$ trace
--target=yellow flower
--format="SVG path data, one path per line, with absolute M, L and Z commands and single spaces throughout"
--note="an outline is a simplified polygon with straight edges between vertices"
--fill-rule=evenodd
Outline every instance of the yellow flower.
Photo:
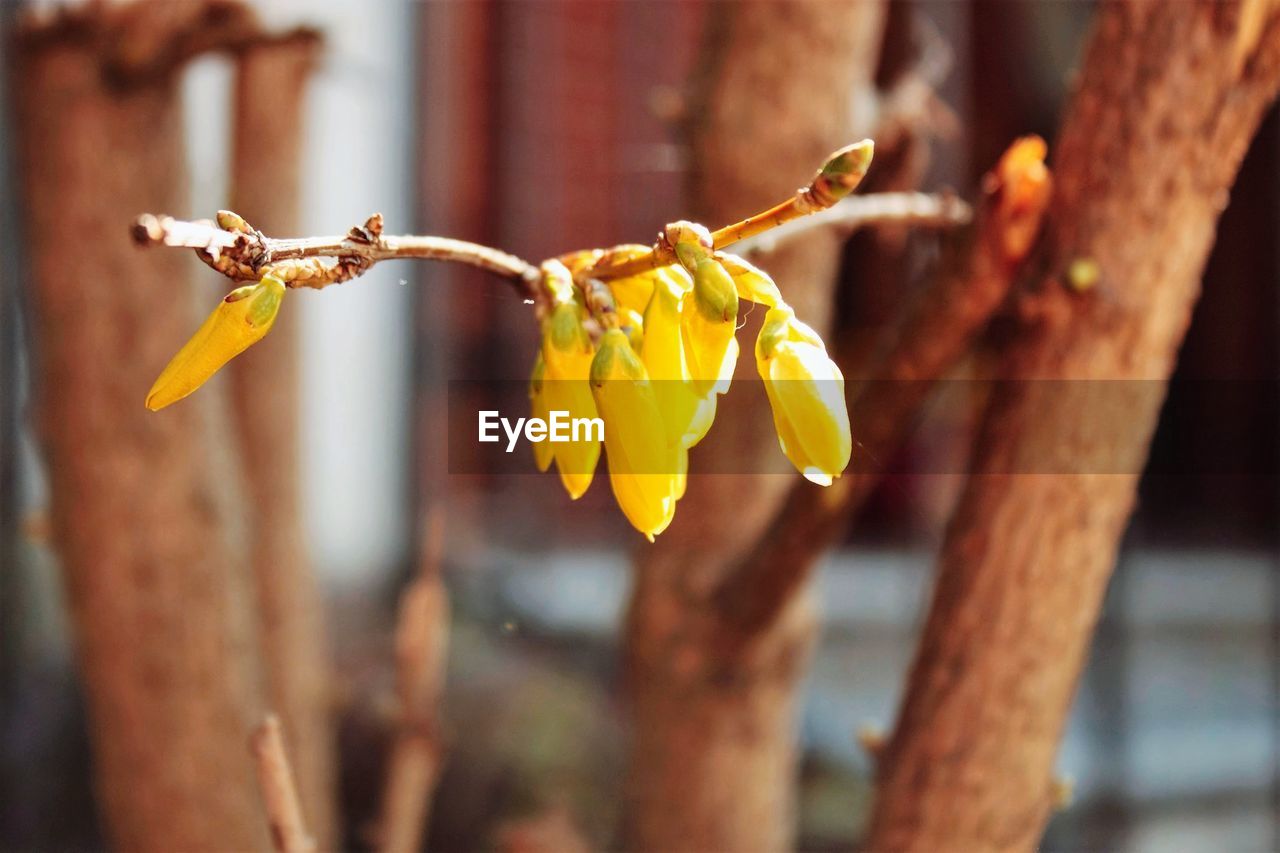
M 620 313 L 630 310 L 636 314 L 642 315 L 649 300 L 654 286 L 655 276 L 650 270 L 637 275 L 609 281 L 608 286 L 612 292 Z M 619 260 L 625 261 L 650 252 L 650 247 L 636 244 L 627 244 L 611 248 L 608 253 Z M 591 262 L 600 259 L 598 254 Z
M 691 295 L 692 303 L 682 311 L 682 324 L 686 353 L 695 390 L 702 394 L 727 392 L 739 351 L 735 336 L 738 305 L 738 294 L 733 280 L 720 263 L 708 255 L 691 262 L 694 283 Z
M 560 263 L 550 262 L 544 266 L 554 306 L 543 322 L 541 353 L 544 363 L 542 397 L 547 411 L 566 411 L 570 419 L 598 417 L 589 382 L 593 351 L 590 338 L 582 324 L 583 309 L 574 298 L 567 270 Z M 558 442 L 554 444 L 553 453 L 562 483 L 572 499 L 576 500 L 586 492 L 592 482 L 600 453 L 600 442 L 583 438 L 576 441 Z
M 777 285 L 767 273 L 740 257 L 724 252 L 715 252 L 714 257 L 731 277 L 740 298 L 770 307 L 776 307 L 785 304 Z
M 709 429 L 715 410 L 715 394 L 700 395 L 693 386 L 684 348 L 681 320 L 682 303 L 685 298 L 685 281 L 671 269 L 671 273 L 663 270 L 657 279 L 644 319 L 646 334 L 640 353 L 642 362 L 653 385 L 655 396 L 665 424 L 668 442 L 674 446 L 688 448 L 697 444 Z
M 226 363 L 265 336 L 272 326 L 278 313 L 285 290 L 284 282 L 272 275 L 267 275 L 257 284 L 240 287 L 228 294 L 208 317 L 196 333 L 179 351 L 164 369 L 149 391 L 145 403 L 148 410 L 157 411 L 187 396 L 203 384 Z
M 634 350 L 640 351 L 643 345 L 645 325 L 644 320 L 644 313 L 630 308 L 619 306 L 617 310 L 620 326 L 627 336 Z
M 642 362 L 632 349 L 624 333 L 616 328 L 604 334 L 591 369 L 591 386 L 600 415 L 604 421 L 605 444 L 611 483 L 616 500 L 631 524 L 651 540 L 667 527 L 674 515 L 676 501 L 683 484 L 679 450 L 667 441 L 665 425 L 651 384 Z
M 844 379 L 838 367 L 828 356 L 820 338 L 811 328 L 796 319 L 790 308 L 784 306 L 769 309 L 756 345 L 757 365 L 768 395 L 782 451 L 801 473 L 812 482 L 827 486 L 844 471 L 850 461 L 852 444 L 850 424 L 844 392 Z
M 540 349 L 535 358 L 533 370 L 529 386 L 529 394 L 531 406 L 531 417 L 545 421 L 549 420 L 549 408 L 546 402 L 544 388 L 545 362 Z M 548 441 L 531 442 L 536 466 L 540 472 L 546 472 L 554 460 L 554 445 Z

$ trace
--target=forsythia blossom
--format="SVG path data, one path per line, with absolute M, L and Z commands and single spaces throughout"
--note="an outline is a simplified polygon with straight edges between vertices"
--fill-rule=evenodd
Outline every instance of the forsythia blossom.
M 543 321 L 541 355 L 545 365 L 542 380 L 542 401 L 548 411 L 566 411 L 571 418 L 597 418 L 596 404 L 588 384 L 594 351 L 590 337 L 583 325 L 584 308 L 577 300 L 569 271 L 562 263 L 551 261 L 543 265 L 543 277 L 552 301 L 552 308 Z M 554 445 L 553 454 L 562 482 L 572 499 L 580 498 L 591 485 L 600 454 L 599 441 L 584 439 Z
M 621 329 L 605 331 L 591 369 L 591 389 L 604 424 L 604 437 L 611 483 L 616 500 L 630 522 L 651 540 L 665 529 L 673 518 L 683 475 L 680 469 L 678 451 L 668 440 L 662 412 L 644 366 Z
M 285 292 L 285 284 L 278 278 L 267 274 L 257 285 L 248 285 L 235 289 L 223 299 L 195 334 L 172 359 L 152 386 L 146 398 L 146 407 L 154 412 L 187 396 L 202 385 L 227 362 L 264 337 L 274 324 Z
M 767 392 L 782 451 L 808 480 L 826 487 L 849 465 L 852 445 L 851 431 L 844 393 L 844 379 L 838 367 L 828 356 L 821 338 L 809 327 L 796 319 L 791 309 L 784 306 L 769 309 L 756 344 L 757 366 Z
M 794 316 L 770 275 L 739 257 L 714 249 L 711 236 L 702 226 L 681 221 L 668 227 L 665 234 L 677 262 L 606 282 L 588 279 L 576 285 L 572 277 L 600 259 L 602 252 L 580 253 L 559 264 L 543 265 L 543 288 L 550 300 L 544 314 L 543 341 L 530 386 L 533 417 L 546 417 L 547 410 L 571 406 L 552 400 L 552 365 L 571 351 L 574 367 L 559 373 L 567 387 L 585 388 L 583 363 L 589 361 L 590 390 L 595 406 L 588 411 L 580 402 L 571 415 L 597 415 L 604 421 L 604 443 L 613 495 L 629 522 L 651 540 L 669 526 L 686 485 L 689 451 L 708 433 L 715 415 L 717 396 L 728 391 L 739 350 L 735 335 L 740 299 L 769 308 L 756 347 L 757 364 L 769 398 L 782 451 L 801 473 L 816 484 L 829 485 L 848 466 L 852 443 L 842 377 L 817 334 Z M 537 464 L 545 471 L 554 455 L 571 496 L 577 497 L 586 486 L 565 475 L 562 446 L 534 445 Z M 646 247 L 626 246 L 613 250 L 622 261 L 647 253 Z
M 797 319 L 768 274 L 739 257 L 715 249 L 711 234 L 699 224 L 678 222 L 668 226 L 663 237 L 670 249 L 666 263 L 606 281 L 584 274 L 606 254 L 597 249 L 542 263 L 539 290 L 540 341 L 527 388 L 533 417 L 547 422 L 552 412 L 564 412 L 572 419 L 602 419 L 610 486 L 629 523 L 651 540 L 669 526 L 686 486 L 689 453 L 711 429 L 718 395 L 728 392 L 740 349 L 735 334 L 742 299 L 768 308 L 755 350 L 757 365 L 767 391 L 782 452 L 808 480 L 827 486 L 847 468 L 852 444 L 842 376 L 816 333 Z M 276 319 L 286 288 L 278 277 L 268 274 L 260 282 L 232 290 L 166 367 L 146 397 L 147 408 L 158 411 L 197 389 L 228 361 L 265 336 Z M 580 498 L 592 484 L 602 445 L 589 430 L 566 441 L 532 443 L 536 466 L 544 472 L 554 463 L 571 498 Z M 625 246 L 609 251 L 621 262 L 651 255 L 647 246 Z

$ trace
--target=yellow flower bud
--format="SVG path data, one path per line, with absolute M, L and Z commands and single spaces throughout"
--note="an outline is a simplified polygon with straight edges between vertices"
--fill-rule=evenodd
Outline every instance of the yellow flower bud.
M 600 415 L 604 421 L 605 443 L 611 483 L 616 500 L 631 524 L 651 540 L 667 527 L 674 515 L 676 500 L 684 482 L 680 466 L 680 449 L 667 442 L 665 426 L 652 386 L 642 362 L 632 349 L 623 331 L 613 329 L 605 332 L 591 369 L 591 386 Z
M 268 274 L 257 284 L 236 288 L 222 300 L 196 333 L 179 351 L 164 369 L 149 391 L 145 403 L 148 410 L 157 411 L 187 396 L 203 384 L 226 363 L 265 336 L 272 326 L 278 313 L 286 287 L 279 278 Z
M 738 295 L 732 278 L 719 263 L 708 255 L 693 262 L 693 278 L 692 303 L 682 311 L 682 324 L 687 357 L 694 386 L 699 394 L 724 393 L 728 390 L 738 355 L 738 347 L 735 337 L 738 306 Z
M 658 277 L 645 316 L 646 336 L 640 352 L 642 361 L 653 386 L 655 396 L 665 424 L 668 443 L 683 448 L 692 447 L 704 436 L 711 424 L 715 409 L 714 395 L 700 395 L 693 386 L 684 348 L 681 320 L 682 302 L 686 296 L 683 283 L 678 276 L 665 274 Z
M 715 252 L 714 257 L 731 277 L 735 285 L 737 293 L 740 298 L 770 307 L 775 307 L 785 304 L 777 285 L 767 273 L 740 257 L 724 252 Z
M 549 408 L 546 402 L 544 391 L 545 362 L 540 350 L 536 355 L 529 386 L 529 393 L 531 408 L 531 417 L 541 419 L 545 421 L 549 420 Z M 554 445 L 548 441 L 531 442 L 536 465 L 539 471 L 544 472 L 548 470 L 554 458 Z
M 547 411 L 566 411 L 571 418 L 596 418 L 597 413 L 589 382 L 593 352 L 590 338 L 582 324 L 582 307 L 568 294 L 559 293 L 552 296 L 568 300 L 557 302 L 543 323 L 541 356 L 544 363 L 542 397 Z M 562 483 L 572 499 L 576 500 L 586 492 L 592 482 L 600 453 L 600 442 L 583 438 L 577 441 L 559 442 L 554 445 L 553 454 Z
M 850 424 L 844 392 L 844 379 L 838 367 L 828 356 L 820 338 L 811 328 L 797 320 L 790 309 L 785 306 L 768 310 L 756 347 L 757 365 L 768 395 L 780 444 L 785 455 L 806 478 L 826 487 L 846 469 L 851 456 L 852 442 Z

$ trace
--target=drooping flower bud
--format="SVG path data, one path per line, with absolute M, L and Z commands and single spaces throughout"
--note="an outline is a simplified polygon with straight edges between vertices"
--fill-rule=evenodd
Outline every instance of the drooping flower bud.
M 743 299 L 770 307 L 775 307 L 784 304 L 780 291 L 771 276 L 739 256 L 723 252 L 717 252 L 713 255 L 733 280 L 738 296 Z
M 733 280 L 719 263 L 708 255 L 698 258 L 693 265 L 693 288 L 689 298 L 693 301 L 682 313 L 682 318 L 688 362 L 695 389 L 701 394 L 727 392 L 739 352 L 735 336 L 738 305 L 738 295 Z
M 264 337 L 273 325 L 286 289 L 284 283 L 274 275 L 266 275 L 259 283 L 238 288 L 227 294 L 194 335 L 169 362 L 149 391 L 145 403 L 148 410 L 157 411 L 187 396 L 202 385 L 230 360 Z
M 645 340 L 640 351 L 642 361 L 654 388 L 654 393 L 666 427 L 668 443 L 685 449 L 696 445 L 710 427 L 715 411 L 715 394 L 700 395 L 693 386 L 684 347 L 681 318 L 683 302 L 686 298 L 684 283 L 679 276 L 665 273 L 658 277 L 645 317 Z
M 546 402 L 544 389 L 545 361 L 540 350 L 536 356 L 529 386 L 531 417 L 547 421 L 550 410 Z M 531 442 L 536 466 L 540 472 L 547 472 L 554 459 L 554 445 L 546 440 L 539 442 Z
M 674 515 L 676 501 L 683 484 L 678 448 L 667 442 L 665 425 L 650 380 L 640 359 L 632 349 L 624 333 L 612 328 L 603 337 L 591 370 L 591 386 L 600 415 L 604 421 L 605 444 L 612 488 L 618 504 L 632 525 L 651 540 L 667 527 Z
M 544 281 L 554 304 L 543 321 L 541 355 L 543 361 L 542 396 L 547 411 L 566 411 L 570 419 L 595 418 L 597 413 L 589 382 L 593 350 L 590 338 L 582 324 L 584 312 L 582 305 L 575 299 L 571 276 L 562 264 L 552 261 L 543 265 Z M 586 492 L 592 482 L 600 453 L 600 443 L 585 430 L 574 440 L 554 443 L 553 454 L 562 483 L 572 499 L 576 500 Z
M 756 350 L 757 365 L 771 405 L 775 426 L 783 452 L 806 479 L 826 487 L 844 472 L 851 457 L 852 442 L 849 418 L 844 392 L 844 379 L 838 367 L 828 356 L 820 337 L 809 327 L 796 319 L 790 308 L 782 307 L 769 309 L 757 341 Z

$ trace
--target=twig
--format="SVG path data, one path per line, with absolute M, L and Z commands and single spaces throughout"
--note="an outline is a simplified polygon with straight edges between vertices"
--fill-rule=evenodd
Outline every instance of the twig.
M 420 849 L 430 813 L 430 800 L 440 772 L 442 749 L 439 736 L 438 709 L 445 675 L 450 617 L 448 595 L 441 578 L 444 514 L 439 504 L 431 509 L 419 576 L 408 586 L 401 598 L 396 636 L 397 688 L 400 707 L 398 730 L 390 757 L 377 847 L 386 853 L 406 853 Z
M 969 346 L 1004 299 L 1037 234 L 1049 197 L 1049 175 L 1043 164 L 1044 142 L 1033 137 L 1014 143 L 985 181 L 986 196 L 977 222 L 973 245 L 960 268 L 941 276 L 900 325 L 894 344 L 882 355 L 851 404 L 851 417 L 860 448 L 858 466 L 825 490 L 804 483 L 797 485 L 751 555 L 726 577 L 716 595 L 718 610 L 734 628 L 734 643 L 771 624 L 809 574 L 818 557 L 845 528 L 879 480 L 880 472 L 867 467 L 869 461 L 890 459 L 933 386 L 968 350 Z
M 269 713 L 252 735 L 250 746 L 256 763 L 260 786 L 269 821 L 271 837 L 275 850 L 279 853 L 309 853 L 316 849 L 315 842 L 306 831 L 291 768 L 286 755 L 278 717 Z
M 413 235 L 384 236 L 382 215 L 375 214 L 345 235 L 301 238 L 269 238 L 232 211 L 220 211 L 216 222 L 143 214 L 136 219 L 131 230 L 135 243 L 193 249 L 204 263 L 232 280 L 255 281 L 270 271 L 291 287 L 321 288 L 358 277 L 379 261 L 411 258 L 457 262 L 480 268 L 508 280 L 524 298 L 542 301 L 539 266 L 498 249 L 452 238 Z M 832 227 L 851 231 L 883 223 L 947 228 L 968 221 L 972 213 L 964 202 L 951 195 L 888 193 L 857 198 L 837 209 L 831 206 L 858 187 L 871 160 L 872 142 L 865 140 L 834 153 L 809 184 L 785 202 L 712 233 L 712 244 L 718 249 L 741 242 L 746 252 L 765 252 L 813 228 Z M 580 282 L 621 278 L 674 262 L 674 249 L 664 233 L 649 251 L 633 258 L 613 250 L 602 250 L 594 262 L 574 276 Z M 802 223 L 793 221 L 813 213 L 819 214 Z
M 236 280 L 258 280 L 266 270 L 278 275 L 288 286 L 320 288 L 357 277 L 379 261 L 411 258 L 457 262 L 475 266 L 509 280 L 524 296 L 535 297 L 539 269 L 525 260 L 493 248 L 450 238 L 427 236 L 383 236 L 381 214 L 375 214 L 343 236 L 280 239 L 267 237 L 232 212 L 222 211 L 217 224 L 207 221 L 187 221 L 144 213 L 133 223 L 132 234 L 139 246 L 161 245 L 195 249 L 201 260 L 220 273 Z
M 798 190 L 794 196 L 766 210 L 715 231 L 711 234 L 714 248 L 721 249 L 799 218 L 828 208 L 855 190 L 870 166 L 874 147 L 869 139 L 848 146 L 832 154 L 808 185 Z M 590 266 L 575 275 L 578 280 L 606 280 L 628 277 L 675 262 L 675 249 L 664 232 L 648 253 L 633 257 L 606 252 Z
M 769 254 L 781 244 L 816 229 L 829 228 L 847 235 L 867 226 L 898 225 L 931 228 L 949 228 L 968 224 L 972 218 L 972 208 L 964 201 L 951 193 L 933 194 L 906 192 L 886 192 L 851 197 L 840 205 L 805 218 L 788 223 L 740 242 L 735 251 L 740 254 Z

